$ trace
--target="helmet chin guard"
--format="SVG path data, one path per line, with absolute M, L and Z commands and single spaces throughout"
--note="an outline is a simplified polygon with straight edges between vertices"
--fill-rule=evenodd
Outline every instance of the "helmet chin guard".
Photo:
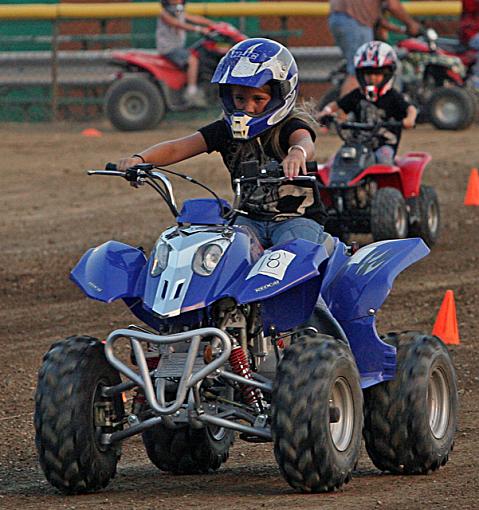
M 250 137 L 248 136 L 250 127 L 248 124 L 253 118 L 243 113 L 233 113 L 230 117 L 229 121 L 232 134 L 234 139 L 248 140 Z
M 218 65 L 211 81 L 219 85 L 220 98 L 226 121 L 230 128 L 234 139 L 247 140 L 254 138 L 283 120 L 294 107 L 298 93 L 298 72 L 296 62 L 288 49 L 279 43 L 265 38 L 254 38 L 240 42 L 231 48 Z M 267 84 L 271 87 L 271 98 L 264 111 L 258 114 L 252 114 L 236 109 L 231 92 L 231 85 L 238 85 L 255 88 L 260 88 Z

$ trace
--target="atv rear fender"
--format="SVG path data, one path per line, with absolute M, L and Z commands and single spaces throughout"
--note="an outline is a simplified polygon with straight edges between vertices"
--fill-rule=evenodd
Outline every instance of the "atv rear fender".
M 115 63 L 129 69 L 132 67 L 138 68 L 140 72 L 144 72 L 148 74 L 158 82 L 163 83 L 167 86 L 175 90 L 180 90 L 186 83 L 186 74 L 165 58 L 154 53 L 149 53 L 142 51 L 135 51 L 119 52 L 119 51 L 112 54 Z
M 426 244 L 419 238 L 381 241 L 364 246 L 353 255 L 342 260 L 335 261 L 336 250 L 328 264 L 321 289 L 321 293 L 333 315 L 339 320 L 355 320 L 362 317 L 367 317 L 379 309 L 390 291 L 393 282 L 397 275 L 407 267 L 427 255 L 430 251 Z
M 403 194 L 405 198 L 415 197 L 419 195 L 423 172 L 426 166 L 431 160 L 432 158 L 430 154 L 423 152 L 409 152 L 401 157 L 396 158 L 396 164 L 400 167 L 401 173 L 401 178 L 403 190 Z
M 429 253 L 429 248 L 420 238 L 383 241 L 371 244 L 360 249 L 350 258 L 342 250 L 336 250 L 328 263 L 321 289 L 321 293 L 330 310 L 343 329 L 348 339 L 361 375 L 361 384 L 363 388 L 394 377 L 396 362 L 395 349 L 381 341 L 376 330 L 375 319 L 377 313 L 391 289 L 394 280 L 400 272 Z

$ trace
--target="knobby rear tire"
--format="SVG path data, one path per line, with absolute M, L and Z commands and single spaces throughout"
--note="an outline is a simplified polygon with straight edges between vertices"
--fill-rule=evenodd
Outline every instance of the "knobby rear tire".
M 112 83 L 105 96 L 105 111 L 108 118 L 114 127 L 122 131 L 135 131 L 152 129 L 156 127 L 166 114 L 166 103 L 162 93 L 158 85 L 148 78 L 144 76 L 139 75 L 122 78 Z
M 442 87 L 435 89 L 431 96 L 427 105 L 428 117 L 433 125 L 438 129 L 445 130 L 462 130 L 467 128 L 471 125 L 475 118 L 476 112 L 476 103 L 474 98 L 466 87 L 452 86 L 454 87 Z
M 430 248 L 435 245 L 439 236 L 441 223 L 439 201 L 435 189 L 430 186 L 421 185 L 419 195 L 416 199 L 418 202 L 419 221 L 410 225 L 408 237 L 421 237 Z
M 457 426 L 457 412 L 458 402 L 456 376 L 453 365 L 446 347 L 437 337 L 411 332 L 398 334 L 392 333 L 384 338 L 385 342 L 397 348 L 397 373 L 395 379 L 376 385 L 364 390 L 364 402 L 365 416 L 364 437 L 367 451 L 372 461 L 378 469 L 398 474 L 426 474 L 436 470 L 447 462 L 454 443 L 454 437 Z

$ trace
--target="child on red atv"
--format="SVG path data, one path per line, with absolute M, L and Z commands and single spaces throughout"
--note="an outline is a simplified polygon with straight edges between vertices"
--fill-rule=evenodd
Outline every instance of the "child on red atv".
M 206 35 L 209 31 L 209 27 L 213 22 L 201 16 L 194 16 L 189 14 L 184 11 L 184 0 L 161 0 L 162 10 L 157 20 L 156 35 L 156 46 L 159 54 L 164 56 L 181 68 L 187 70 L 187 87 L 185 91 L 184 98 L 189 106 L 201 108 L 207 106 L 206 100 L 197 86 L 199 70 L 199 55 L 194 51 L 190 51 L 184 47 L 186 38 L 186 31 L 198 32 Z
M 376 119 L 402 121 L 402 127 L 409 129 L 414 127 L 418 110 L 406 101 L 402 95 L 393 88 L 393 84 L 398 60 L 395 52 L 389 44 L 379 41 L 372 41 L 361 46 L 357 51 L 354 58 L 356 74 L 360 86 L 338 100 L 329 103 L 319 112 L 318 119 L 341 110 L 345 113 L 352 112 L 356 121 L 361 122 L 370 122 L 372 114 Z M 378 134 L 378 146 L 375 153 L 377 163 L 392 164 L 399 144 L 402 128 L 399 126 L 381 130 Z

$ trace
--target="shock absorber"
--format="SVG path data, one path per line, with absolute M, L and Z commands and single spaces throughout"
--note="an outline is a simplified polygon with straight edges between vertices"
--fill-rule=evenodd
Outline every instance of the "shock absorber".
M 250 380 L 253 379 L 252 374 L 246 354 L 241 346 L 238 345 L 233 347 L 229 359 L 232 370 L 235 374 Z M 247 405 L 253 406 L 256 410 L 261 411 L 261 407 L 262 395 L 261 391 L 257 388 L 240 383 L 240 388 L 243 400 Z

